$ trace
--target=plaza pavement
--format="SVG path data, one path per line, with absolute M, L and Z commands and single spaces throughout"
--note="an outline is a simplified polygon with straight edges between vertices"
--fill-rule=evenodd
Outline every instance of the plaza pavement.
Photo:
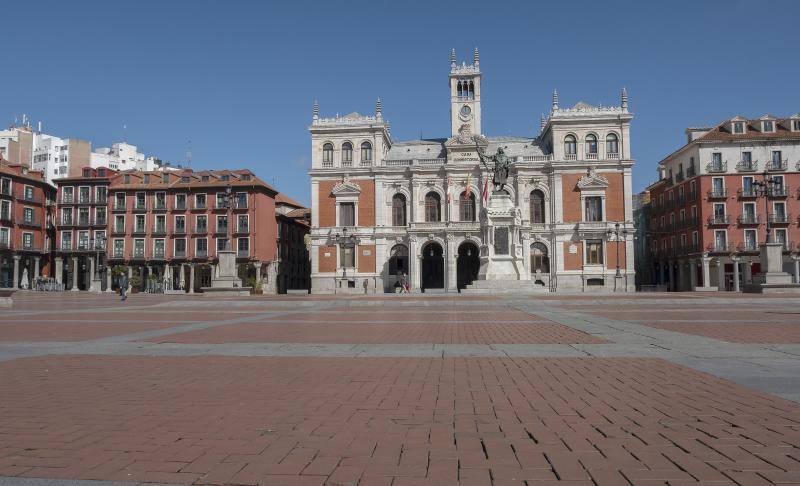
M 800 301 L 792 298 L 730 294 L 657 294 L 497 296 L 455 296 L 267 297 L 214 300 L 196 296 L 133 295 L 123 304 L 115 296 L 80 293 L 46 294 L 18 292 L 13 309 L 0 309 L 0 483 L 34 486 L 148 483 L 345 485 L 468 484 L 591 485 L 800 484 Z

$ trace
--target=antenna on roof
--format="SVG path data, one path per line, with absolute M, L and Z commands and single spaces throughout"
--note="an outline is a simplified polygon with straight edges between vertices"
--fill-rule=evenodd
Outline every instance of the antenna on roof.
M 127 143 L 127 126 L 124 122 L 122 127 L 123 129 L 123 143 Z
M 191 140 L 188 140 L 188 146 L 186 154 L 186 164 L 187 168 L 191 168 L 192 156 L 192 151 Z

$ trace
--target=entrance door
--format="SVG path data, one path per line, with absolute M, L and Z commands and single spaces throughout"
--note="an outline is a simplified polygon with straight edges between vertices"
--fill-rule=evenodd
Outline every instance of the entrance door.
M 423 292 L 427 289 L 444 289 L 444 269 L 443 248 L 437 243 L 429 243 L 423 248 L 422 271 L 422 282 L 421 284 Z
M 463 289 L 477 278 L 480 267 L 480 263 L 478 247 L 474 243 L 466 242 L 458 247 L 457 270 L 457 286 L 459 290 Z

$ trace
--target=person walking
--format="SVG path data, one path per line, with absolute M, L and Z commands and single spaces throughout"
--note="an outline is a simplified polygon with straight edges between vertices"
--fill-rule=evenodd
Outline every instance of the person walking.
M 409 293 L 408 285 L 405 273 L 401 271 L 399 279 L 400 287 L 400 293 Z
M 121 297 L 121 301 L 125 301 L 127 298 L 127 293 L 129 282 L 127 273 L 123 272 L 120 277 L 119 282 L 119 292 Z

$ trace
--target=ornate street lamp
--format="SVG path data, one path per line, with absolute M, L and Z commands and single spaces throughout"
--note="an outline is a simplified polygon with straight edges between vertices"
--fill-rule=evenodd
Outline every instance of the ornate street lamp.
M 353 235 L 348 235 L 347 231 L 347 227 L 343 227 L 341 233 L 337 233 L 333 234 L 331 238 L 334 244 L 338 245 L 342 248 L 347 247 L 352 247 L 354 250 L 356 245 L 360 242 L 359 238 Z M 346 268 L 344 265 L 342 268 L 343 272 L 342 276 L 346 279 Z
M 616 270 L 614 284 L 614 292 L 618 291 L 617 290 L 617 283 L 618 279 L 621 279 L 620 258 L 619 250 L 620 234 L 624 238 L 626 238 L 628 233 L 627 229 L 623 228 L 621 231 L 620 228 L 621 226 L 619 222 L 614 223 L 614 229 L 608 229 L 607 232 L 608 237 L 614 236 L 616 243 Z
M 769 198 L 774 192 L 777 186 L 777 180 L 765 171 L 763 174 L 763 181 L 755 181 L 752 183 L 754 187 L 754 192 L 757 197 L 763 197 L 765 204 L 766 232 L 765 243 L 772 243 L 769 207 Z

